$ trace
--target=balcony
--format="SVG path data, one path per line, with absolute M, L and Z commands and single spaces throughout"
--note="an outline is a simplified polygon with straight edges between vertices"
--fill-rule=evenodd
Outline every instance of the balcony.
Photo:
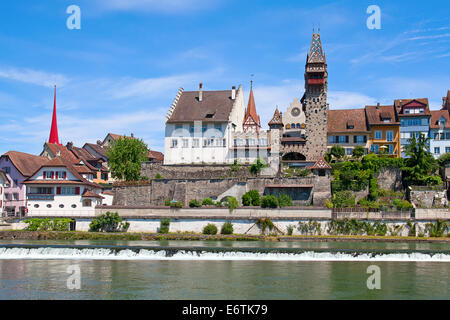
M 311 85 L 323 85 L 324 83 L 324 79 L 308 79 L 308 84 Z
M 52 194 L 28 194 L 27 196 L 28 200 L 48 200 L 53 201 L 54 199 L 54 195 Z

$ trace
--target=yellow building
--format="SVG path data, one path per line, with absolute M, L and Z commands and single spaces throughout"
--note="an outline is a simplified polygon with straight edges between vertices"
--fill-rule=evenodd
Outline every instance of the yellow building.
M 378 104 L 377 106 L 366 106 L 365 111 L 367 120 L 368 128 L 370 131 L 369 145 L 370 151 L 376 154 L 387 154 L 392 157 L 401 158 L 400 123 L 397 118 L 395 110 L 393 105 L 382 106 Z

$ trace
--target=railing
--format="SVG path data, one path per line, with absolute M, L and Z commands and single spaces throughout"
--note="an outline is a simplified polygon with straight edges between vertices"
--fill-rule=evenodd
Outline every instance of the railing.
M 54 200 L 54 195 L 49 195 L 33 194 L 27 194 L 28 200 Z
M 380 220 L 384 219 L 391 220 L 408 220 L 414 217 L 414 210 L 405 210 L 397 211 L 399 210 L 387 211 L 382 211 L 377 209 L 355 208 L 341 208 L 339 209 L 333 209 L 332 214 L 332 219 L 371 219 Z

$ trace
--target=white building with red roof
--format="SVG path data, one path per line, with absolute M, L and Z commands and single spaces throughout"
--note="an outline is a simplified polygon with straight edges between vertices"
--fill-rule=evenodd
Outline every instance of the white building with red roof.
M 103 196 L 101 195 L 103 187 L 93 182 L 93 176 L 85 173 L 75 165 L 61 157 L 56 157 L 43 165 L 28 179 L 24 183 L 26 187 L 27 211 L 27 216 L 95 216 L 95 206 L 102 205 Z

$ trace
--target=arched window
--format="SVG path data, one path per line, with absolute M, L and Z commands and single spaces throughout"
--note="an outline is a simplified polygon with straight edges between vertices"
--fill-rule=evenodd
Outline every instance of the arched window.
M 290 123 L 289 125 L 288 123 L 286 126 L 286 129 L 290 129 L 291 127 Z
M 291 129 L 295 129 L 295 123 L 292 123 L 291 125 Z
M 300 123 L 297 123 L 296 126 L 297 129 L 300 129 L 301 127 Z

